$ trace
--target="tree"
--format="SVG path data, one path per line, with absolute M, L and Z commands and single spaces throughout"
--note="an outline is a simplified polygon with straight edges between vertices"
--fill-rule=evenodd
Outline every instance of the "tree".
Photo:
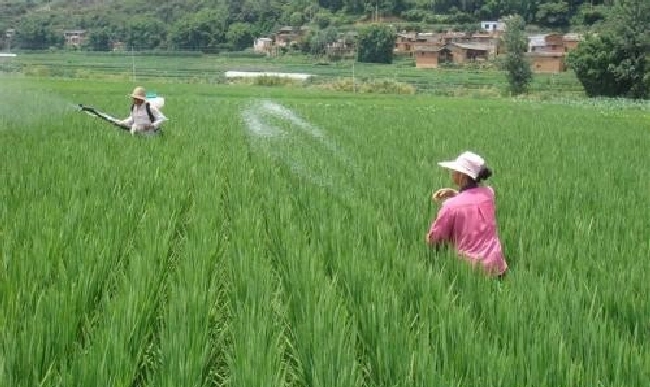
M 296 11 L 291 14 L 289 18 L 289 24 L 294 27 L 299 27 L 303 24 L 305 20 L 305 16 L 303 12 Z
M 650 68 L 648 61 L 650 50 L 650 31 L 647 27 L 650 23 L 650 2 L 646 0 L 619 0 L 616 4 L 610 17 L 612 29 L 612 38 L 622 52 L 621 61 L 615 65 L 613 71 L 620 82 L 629 82 L 630 86 L 625 96 L 631 98 L 648 98 L 648 75 Z
M 312 32 L 309 42 L 310 50 L 310 54 L 317 56 L 322 56 L 326 54 L 328 45 L 329 44 L 336 41 L 338 33 L 337 29 L 334 27 L 330 27 Z
M 532 71 L 528 62 L 525 58 L 525 54 L 527 50 L 527 41 L 523 32 L 524 24 L 523 17 L 516 15 L 511 17 L 506 21 L 505 44 L 506 51 L 505 68 L 509 85 L 509 90 L 511 94 L 517 95 L 525 93 L 532 78 Z
M 650 96 L 650 66 L 648 54 L 650 50 L 650 32 L 646 27 L 650 22 L 650 3 L 646 0 L 619 0 L 606 18 L 604 32 L 581 43 L 577 49 L 570 53 L 567 61 L 570 68 L 574 70 L 589 97 L 601 96 L 646 99 Z
M 154 49 L 160 46 L 161 43 L 166 40 L 166 27 L 161 21 L 149 16 L 137 16 L 132 18 L 126 23 L 123 35 L 125 41 L 128 46 L 138 50 L 147 50 Z
M 396 40 L 396 33 L 390 26 L 379 24 L 373 24 L 359 30 L 357 62 L 382 63 L 387 64 L 392 63 L 393 57 L 393 50 Z
M 628 82 L 619 82 L 610 64 L 619 62 L 622 53 L 610 36 L 588 36 L 575 50 L 570 53 L 567 59 L 567 63 L 574 71 L 577 77 L 582 84 L 586 94 L 590 97 L 604 96 L 607 97 L 616 97 L 626 93 L 630 86 Z
M 542 25 L 550 27 L 563 27 L 569 25 L 570 19 L 570 15 L 569 4 L 563 1 L 558 1 L 556 2 L 549 2 L 541 4 L 540 5 L 536 14 L 536 18 L 540 23 Z
M 109 51 L 111 42 L 110 35 L 110 31 L 106 28 L 102 28 L 91 31 L 88 36 L 88 45 L 92 51 Z
M 229 26 L 226 36 L 226 38 L 231 45 L 234 50 L 243 50 L 253 45 L 254 38 L 249 25 L 244 23 L 234 23 Z
M 64 38 L 62 34 L 57 34 L 51 24 L 50 19 L 46 16 L 39 16 L 41 15 L 23 18 L 17 28 L 17 36 L 18 44 L 21 49 L 32 50 L 46 49 L 52 46 L 62 46 Z
M 169 35 L 172 47 L 176 49 L 189 50 L 200 50 L 211 53 L 218 52 L 220 46 L 225 40 L 225 33 L 224 29 L 226 24 L 224 15 L 215 10 L 206 9 L 194 14 L 189 14 L 175 23 L 172 27 Z

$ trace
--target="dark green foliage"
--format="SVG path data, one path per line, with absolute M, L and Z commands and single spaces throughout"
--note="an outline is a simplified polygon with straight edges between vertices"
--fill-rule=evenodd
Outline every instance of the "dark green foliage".
M 170 32 L 170 44 L 173 49 L 186 50 L 201 50 L 207 52 L 217 52 L 220 44 L 225 41 L 226 31 L 226 24 L 225 15 L 215 10 L 206 10 L 208 9 L 192 14 L 188 14 L 182 19 L 173 25 Z
M 14 41 L 18 44 L 14 44 L 24 49 L 46 49 L 52 46 L 61 46 L 63 40 L 63 36 L 56 33 L 55 29 L 52 27 L 50 19 L 46 16 L 34 15 L 23 18 L 18 26 Z
M 647 99 L 650 95 L 650 64 L 648 60 L 650 51 L 650 32 L 647 28 L 650 23 L 650 3 L 646 0 L 620 0 L 606 20 L 605 27 L 601 33 L 582 42 L 577 49 L 569 54 L 568 65 L 573 69 L 589 96 L 624 97 L 638 99 Z
M 251 29 L 250 25 L 243 23 L 234 23 L 229 26 L 226 36 L 226 40 L 231 44 L 234 50 L 243 50 L 249 47 L 253 44 L 253 33 Z
M 393 50 L 396 39 L 396 33 L 390 26 L 379 24 L 372 24 L 359 30 L 358 45 L 358 52 L 357 59 L 359 62 L 374 63 L 383 63 L 385 64 L 392 63 L 393 57 Z
M 524 22 L 522 17 L 517 15 L 508 19 L 506 26 L 505 45 L 506 49 L 505 70 L 507 71 L 508 87 L 511 94 L 517 95 L 525 93 L 532 78 L 532 72 L 530 66 L 525 57 L 525 53 L 527 50 L 527 41 L 523 32 Z
M 598 37 L 594 36 L 590 36 L 578 46 L 578 48 L 569 54 L 568 61 L 569 66 L 573 69 L 584 88 L 586 93 L 590 97 L 602 96 L 611 97 L 615 97 L 624 94 L 629 87 L 628 82 L 619 82 L 614 72 L 610 68 L 610 64 L 618 62 L 622 52 L 616 46 L 613 40 L 608 36 Z
M 88 39 L 88 44 L 89 48 L 95 51 L 108 51 L 112 48 L 110 47 L 111 41 L 110 31 L 106 28 L 92 30 L 89 34 Z

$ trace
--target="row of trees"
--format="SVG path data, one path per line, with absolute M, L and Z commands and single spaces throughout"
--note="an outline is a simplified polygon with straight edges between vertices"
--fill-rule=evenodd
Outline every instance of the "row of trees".
M 195 13 L 187 14 L 174 23 L 169 25 L 153 16 L 136 16 L 128 19 L 123 23 L 113 23 L 110 19 L 97 16 L 82 18 L 75 28 L 88 30 L 87 49 L 102 51 L 111 50 L 113 42 L 122 42 L 127 46 L 142 50 L 165 49 L 190 50 L 201 50 L 207 52 L 213 52 L 224 49 L 241 50 L 251 46 L 255 35 L 259 34 L 259 29 L 242 22 L 228 23 L 225 17 L 219 11 L 206 9 Z M 24 17 L 18 27 L 14 46 L 23 49 L 42 49 L 63 44 L 63 36 L 55 18 L 39 15 Z

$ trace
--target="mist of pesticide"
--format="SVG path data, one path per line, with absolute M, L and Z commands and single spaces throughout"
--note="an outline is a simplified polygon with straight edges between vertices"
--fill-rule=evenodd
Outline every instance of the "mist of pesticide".
M 367 214 L 373 213 L 379 222 L 387 222 L 384 213 L 368 200 L 364 192 L 358 191 L 364 189 L 364 177 L 360 167 L 347 155 L 344 150 L 328 137 L 323 129 L 308 122 L 286 107 L 272 101 L 256 101 L 241 113 L 249 139 L 254 150 L 262 153 L 276 161 L 287 166 L 292 173 L 321 188 L 351 207 L 358 209 L 363 208 Z
M 38 122 L 60 118 L 69 113 L 80 110 L 77 105 L 57 95 L 41 90 L 19 89 L 4 85 L 0 85 L 0 99 L 3 101 L 0 104 L 0 122 L 16 125 L 32 125 Z
M 260 108 L 261 112 L 265 112 L 284 120 L 288 121 L 296 127 L 319 141 L 338 158 L 344 161 L 348 167 L 358 171 L 358 167 L 352 158 L 347 155 L 340 146 L 338 146 L 333 140 L 328 139 L 324 131 L 320 128 L 308 122 L 286 107 L 271 101 L 262 101 Z
M 245 124 L 249 139 L 256 150 L 284 164 L 294 173 L 316 185 L 327 189 L 332 193 L 342 197 L 354 197 L 354 190 L 351 185 L 345 183 L 346 176 L 359 172 L 359 168 L 353 160 L 345 154 L 342 148 L 329 138 L 323 129 L 308 122 L 286 107 L 274 102 L 273 101 L 255 101 L 242 112 L 242 118 Z

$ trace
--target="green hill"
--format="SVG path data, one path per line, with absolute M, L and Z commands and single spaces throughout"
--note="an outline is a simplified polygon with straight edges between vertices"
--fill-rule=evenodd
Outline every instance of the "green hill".
M 85 29 L 89 35 L 88 48 L 98 50 L 110 50 L 116 41 L 137 49 L 164 49 L 218 51 L 250 47 L 255 37 L 267 34 L 285 25 L 299 26 L 309 23 L 317 29 L 348 26 L 357 22 L 387 18 L 403 29 L 417 29 L 434 26 L 445 28 L 455 26 L 463 29 L 477 28 L 480 20 L 494 20 L 515 12 L 523 15 L 527 22 L 543 27 L 561 30 L 571 26 L 596 23 L 606 12 L 606 7 L 593 0 L 539 0 L 527 2 L 481 0 L 226 0 L 162 0 L 155 3 L 132 0 L 78 0 L 74 1 L 0 0 L 0 32 L 13 27 L 16 31 L 11 47 L 27 50 L 63 46 L 63 29 Z

